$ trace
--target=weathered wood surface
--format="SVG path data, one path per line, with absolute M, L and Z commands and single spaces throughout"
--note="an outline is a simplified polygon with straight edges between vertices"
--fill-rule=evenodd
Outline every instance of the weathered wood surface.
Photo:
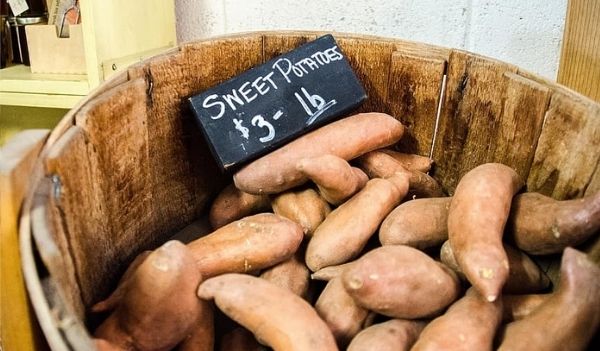
M 438 58 L 432 58 L 407 54 L 402 51 L 397 51 L 392 53 L 390 73 L 388 83 L 388 95 L 386 100 L 389 107 L 390 114 L 400 120 L 408 128 L 397 146 L 398 150 L 408 153 L 414 153 L 424 156 L 429 156 L 432 144 L 436 123 L 437 113 L 443 78 L 445 71 L 446 61 Z
M 319 36 L 313 33 L 309 34 L 283 33 L 282 34 L 270 33 L 263 34 L 263 62 L 266 62 L 273 58 L 288 52 L 303 44 L 316 39 Z
M 31 350 L 42 346 L 39 334 L 32 311 L 29 305 L 22 272 L 18 240 L 18 218 L 22 202 L 29 184 L 31 171 L 38 155 L 48 135 L 49 130 L 28 130 L 16 134 L 4 147 L 0 148 L 0 347 L 4 350 Z

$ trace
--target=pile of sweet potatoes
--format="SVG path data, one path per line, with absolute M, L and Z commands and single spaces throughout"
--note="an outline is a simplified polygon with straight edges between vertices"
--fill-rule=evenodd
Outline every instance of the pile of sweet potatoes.
M 185 245 L 173 240 L 154 251 L 141 254 L 131 265 L 111 296 L 95 305 L 92 311 L 109 315 L 93 334 L 100 350 L 265 350 L 485 350 L 585 350 L 600 325 L 600 267 L 574 248 L 600 230 L 600 193 L 579 200 L 557 201 L 539 194 L 523 192 L 523 180 L 508 166 L 491 163 L 481 165 L 463 175 L 452 197 L 446 196 L 437 181 L 428 174 L 433 161 L 426 157 L 404 154 L 390 149 L 401 139 L 405 128 L 393 117 L 379 113 L 366 113 L 345 118 L 314 131 L 245 166 L 233 176 L 234 183 L 223 190 L 213 202 L 209 217 L 214 231 Z M 530 255 L 562 254 L 560 276 L 555 287 Z

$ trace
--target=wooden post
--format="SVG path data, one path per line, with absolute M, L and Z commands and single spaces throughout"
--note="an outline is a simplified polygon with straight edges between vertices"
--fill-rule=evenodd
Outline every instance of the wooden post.
M 33 312 L 29 305 L 22 272 L 17 233 L 17 226 L 20 207 L 27 188 L 31 170 L 45 141 L 49 130 L 26 130 L 15 135 L 0 151 L 0 333 L 0 344 L 2 350 L 30 350 L 39 349 L 43 343 L 35 322 Z
M 600 102 L 600 27 L 599 23 L 600 17 L 600 1 L 590 0 L 569 0 L 568 6 L 558 76 L 558 82 L 571 88 L 595 100 Z

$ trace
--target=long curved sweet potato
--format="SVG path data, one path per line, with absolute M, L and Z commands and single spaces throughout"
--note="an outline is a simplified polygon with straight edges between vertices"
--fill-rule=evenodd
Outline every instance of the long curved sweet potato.
M 339 157 L 332 155 L 324 155 L 311 158 L 304 158 L 298 161 L 296 167 L 305 176 L 316 184 L 322 197 L 331 204 L 338 205 L 342 203 L 365 186 L 368 180 L 367 175 L 359 169 L 353 167 L 345 160 Z
M 298 250 L 291 258 L 275 265 L 261 272 L 260 277 L 280 287 L 286 288 L 295 294 L 304 298 L 306 298 L 309 286 L 310 278 L 310 272 L 303 260 L 303 250 Z
M 543 303 L 525 318 L 508 324 L 504 332 L 499 350 L 531 350 L 534 345 L 536 350 L 557 351 L 584 350 L 597 331 L 600 324 L 600 268 L 583 253 L 571 248 L 565 248 L 561 264 L 561 274 L 558 289 Z
M 281 288 L 263 279 L 242 274 L 230 273 L 211 278 L 203 282 L 198 289 L 198 296 L 203 299 L 208 300 L 214 299 L 216 304 L 226 315 L 249 330 L 255 335 L 259 342 L 267 344 L 276 350 L 305 351 L 320 350 L 338 350 L 335 341 L 328 327 L 308 303 L 287 289 Z
M 314 231 L 324 220 L 331 211 L 330 205 L 312 188 L 307 188 L 299 190 L 291 190 L 274 197 L 272 204 L 273 211 L 277 214 L 299 224 L 303 229 L 304 234 L 309 237 L 313 236 Z
M 395 206 L 399 203 L 406 193 L 408 186 L 407 180 L 402 175 L 394 176 L 404 181 L 404 189 L 399 189 L 394 182 L 384 179 L 371 179 L 362 190 L 332 212 L 316 230 L 308 245 L 306 252 L 306 264 L 313 272 L 327 266 L 344 263 L 356 257 L 364 247 L 368 240 L 375 232 L 383 220 Z
M 391 320 L 373 325 L 363 330 L 356 335 L 348 347 L 346 351 L 409 351 L 416 341 L 419 335 L 427 323 L 423 321 L 413 320 L 391 319 Z
M 387 148 L 376 150 L 392 157 L 397 161 L 405 168 L 412 171 L 418 171 L 424 173 L 429 172 L 431 168 L 433 163 L 432 159 L 428 157 L 415 154 L 409 154 L 396 151 Z
M 269 210 L 271 206 L 269 195 L 257 195 L 246 193 L 238 189 L 232 184 L 230 184 L 222 190 L 213 202 L 209 212 L 209 220 L 212 227 L 215 230 L 223 226 L 241 218 L 258 213 Z
M 454 272 L 442 264 L 435 261 L 424 253 L 408 246 L 396 245 L 379 247 L 365 254 L 346 269 L 342 275 L 343 282 L 346 289 L 359 305 L 378 313 L 395 318 L 413 319 L 433 316 L 438 314 L 458 297 L 460 290 L 459 281 Z
M 245 166 L 234 175 L 235 186 L 245 192 L 256 194 L 269 194 L 278 193 L 299 185 L 308 179 L 296 169 L 296 164 L 300 159 L 314 157 L 329 154 L 340 157 L 348 161 L 367 152 L 396 143 L 404 133 L 404 126 L 398 121 L 389 115 L 381 113 L 361 113 L 326 125 L 301 137 Z
M 337 277 L 329 281 L 317 300 L 315 304 L 315 308 L 320 317 L 325 321 L 332 332 L 338 344 L 341 348 L 345 347 L 361 329 L 369 313 L 369 311 L 358 305 L 350 295 L 345 290 L 341 277 Z
M 443 350 L 492 350 L 494 337 L 502 318 L 502 299 L 497 299 L 493 302 L 489 302 L 473 288 L 469 288 L 465 296 L 451 305 L 445 314 L 435 319 L 427 325 L 411 350 L 417 351 L 430 350 L 434 351 Z
M 518 174 L 510 167 L 496 163 L 488 163 L 476 167 L 463 176 L 458 185 L 451 203 L 448 216 L 448 231 L 450 244 L 459 265 L 469 281 L 478 291 L 490 301 L 494 301 L 498 297 L 509 274 L 508 260 L 502 245 L 502 238 L 512 199 L 515 193 L 522 187 L 523 183 Z
M 207 235 L 188 244 L 190 251 L 195 259 L 198 269 L 205 278 L 228 272 L 248 272 L 272 266 L 289 258 L 295 253 L 303 239 L 303 232 L 299 225 L 287 219 L 274 214 L 266 213 L 247 217 L 231 223 Z
M 405 245 L 421 249 L 437 246 L 443 243 L 448 237 L 447 227 L 448 211 L 451 199 L 450 197 L 444 197 L 442 198 L 429 198 L 417 199 L 405 202 L 393 210 L 386 218 L 383 222 L 379 231 L 379 238 L 382 245 Z
M 550 286 L 550 280 L 535 262 L 524 253 L 506 244 L 502 245 L 507 255 L 509 270 L 509 275 L 502 289 L 503 293 L 516 294 L 523 294 L 539 292 Z M 456 272 L 461 276 L 463 273 L 454 255 L 449 240 L 442 245 L 440 252 L 441 261 Z
M 552 296 L 550 292 L 549 294 L 531 294 L 513 295 L 503 294 L 502 298 L 503 302 L 503 322 L 507 323 L 522 319 L 526 317 Z
M 594 194 L 581 199 L 558 201 L 538 193 L 527 193 L 515 196 L 511 210 L 511 215 L 507 224 L 507 236 L 514 242 L 516 246 L 529 253 L 539 255 L 558 253 L 568 246 L 575 246 L 582 243 L 600 230 L 600 191 Z
M 192 334 L 201 313 L 202 303 L 194 294 L 201 280 L 201 276 L 194 263 L 194 259 L 185 245 L 176 241 L 170 241 L 151 253 L 137 268 L 132 276 L 126 292 L 115 310 L 94 332 L 94 337 L 105 340 L 119 348 L 126 350 L 165 350 L 170 349 Z

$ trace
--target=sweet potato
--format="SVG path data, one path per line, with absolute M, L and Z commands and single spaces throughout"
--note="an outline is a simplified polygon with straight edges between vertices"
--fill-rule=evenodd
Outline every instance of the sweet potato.
M 363 330 L 358 334 L 354 338 L 348 347 L 347 351 L 409 351 L 416 341 L 419 335 L 427 323 L 423 321 L 395 319 L 392 319 L 385 322 L 373 325 Z
M 221 342 L 220 351 L 267 351 L 268 348 L 260 344 L 256 339 L 253 334 L 246 329 L 242 327 L 238 327 L 223 335 Z
M 196 322 L 192 328 L 191 333 L 178 347 L 178 351 L 213 351 L 215 342 L 215 327 L 213 307 L 206 301 L 200 300 L 201 308 Z
M 391 156 L 385 153 L 376 151 L 362 156 L 357 159 L 360 168 L 371 178 L 387 178 L 397 173 L 403 173 L 409 176 L 410 188 L 409 194 L 419 197 L 443 197 L 444 193 L 440 184 L 433 178 L 425 173 L 415 170 L 409 170 Z
M 504 251 L 506 252 L 509 266 L 509 274 L 502 290 L 504 293 L 515 294 L 523 294 L 539 292 L 550 286 L 550 280 L 544 272 L 539 267 L 535 262 L 524 253 L 506 244 L 503 244 Z M 442 262 L 459 274 L 460 277 L 464 275 L 453 253 L 451 246 L 447 240 L 442 246 L 440 256 Z
M 260 277 L 280 287 L 286 288 L 295 294 L 304 298 L 306 298 L 309 286 L 310 271 L 306 266 L 303 259 L 303 250 L 299 250 L 291 258 L 265 270 L 260 275 Z
M 470 287 L 465 296 L 450 306 L 445 314 L 435 319 L 426 326 L 411 350 L 417 351 L 428 350 L 436 351 L 441 350 L 492 350 L 494 337 L 502 318 L 502 299 L 497 299 L 493 302 L 489 302 L 474 289 Z
M 97 303 L 92 306 L 91 311 L 95 313 L 106 312 L 112 311 L 120 302 L 126 292 L 131 281 L 131 278 L 141 263 L 149 256 L 152 251 L 146 250 L 137 256 L 131 264 L 130 264 L 118 283 L 116 288 L 106 299 L 101 301 Z
M 522 319 L 526 317 L 548 299 L 553 295 L 551 294 L 533 294 L 511 295 L 504 294 L 502 297 L 503 303 L 503 322 L 510 322 Z
M 380 242 L 384 245 L 406 245 L 420 249 L 424 249 L 442 244 L 448 238 L 447 229 L 447 217 L 451 198 L 447 197 L 441 198 L 431 198 L 417 199 L 403 203 L 392 211 L 383 222 L 379 231 L 379 236 Z
M 498 297 L 509 274 L 508 260 L 502 245 L 502 238 L 507 218 L 509 214 L 512 198 L 521 187 L 523 183 L 518 174 L 510 167 L 495 163 L 488 163 L 474 168 L 461 178 L 451 202 L 448 217 L 448 231 L 450 244 L 459 265 L 469 281 L 478 291 L 490 301 L 494 301 Z
M 381 113 L 361 113 L 326 125 L 301 137 L 245 166 L 234 175 L 234 182 L 237 188 L 249 193 L 258 194 L 269 194 L 278 193 L 302 184 L 308 179 L 296 169 L 296 164 L 300 159 L 314 157 L 329 154 L 350 160 L 367 152 L 396 143 L 404 133 L 404 126 L 391 116 Z
M 266 344 L 277 350 L 337 350 L 336 344 L 331 332 L 327 326 L 308 303 L 288 290 L 277 286 L 263 279 L 242 274 L 230 273 L 211 278 L 203 282 L 198 289 L 198 297 L 207 300 L 214 300 L 219 309 L 232 319 L 252 332 L 259 342 Z
M 334 265 L 322 268 L 312 274 L 311 275 L 311 279 L 315 280 L 328 281 L 334 278 L 341 276 L 344 270 L 348 267 L 353 264 L 354 261 L 338 265 Z
M 353 298 L 345 291 L 341 277 L 337 277 L 329 281 L 317 300 L 315 304 L 315 308 L 320 317 L 325 321 L 332 332 L 337 344 L 343 349 L 361 329 L 369 313 L 369 311 L 357 305 Z
M 386 154 L 394 158 L 398 162 L 405 168 L 412 171 L 417 171 L 425 173 L 429 172 L 433 163 L 432 159 L 428 157 L 415 154 L 409 154 L 400 152 L 385 148 L 378 150 L 378 151 Z
M 526 317 L 512 323 L 508 324 L 504 332 L 499 350 L 543 350 L 547 351 L 584 350 L 597 331 L 600 324 L 600 268 L 583 253 L 571 248 L 565 248 L 561 264 L 561 274 L 558 289 L 543 303 Z
M 442 312 L 444 308 L 456 299 L 461 291 L 459 281 L 454 272 L 442 264 L 435 261 L 424 253 L 416 249 L 406 246 L 398 245 L 379 247 L 365 254 L 344 271 L 342 278 L 346 289 L 359 305 L 378 313 L 394 318 L 412 319 L 433 316 Z
M 324 155 L 311 158 L 304 158 L 298 161 L 296 167 L 301 173 L 316 184 L 322 197 L 331 204 L 338 205 L 342 203 L 357 192 L 364 187 L 369 178 L 360 169 L 352 167 L 345 159 L 332 155 Z
M 539 255 L 558 253 L 568 246 L 575 246 L 582 243 L 600 230 L 600 191 L 581 199 L 558 201 L 538 193 L 527 193 L 515 196 L 511 210 L 511 216 L 507 224 L 507 236 L 514 242 L 516 246 L 529 253 Z
M 211 225 L 215 230 L 234 221 L 247 216 L 270 210 L 270 198 L 266 195 L 257 195 L 246 193 L 237 189 L 232 183 L 222 190 L 214 201 L 210 209 L 209 216 L 209 220 Z
M 274 214 L 266 213 L 247 217 L 231 223 L 207 235 L 188 244 L 190 251 L 195 259 L 198 269 L 205 278 L 228 272 L 248 272 L 272 266 L 289 258 L 296 252 L 303 238 L 303 232 L 299 225 L 287 219 Z
M 105 340 L 119 348 L 126 350 L 165 350 L 170 349 L 192 334 L 201 313 L 202 303 L 195 295 L 195 291 L 201 280 L 201 276 L 194 263 L 194 259 L 185 245 L 176 241 L 170 241 L 150 254 L 136 269 L 132 276 L 126 292 L 115 310 L 95 331 L 94 337 Z
M 361 251 L 369 239 L 375 232 L 383 220 L 395 206 L 399 203 L 406 193 L 408 185 L 406 179 L 399 175 L 394 177 L 404 181 L 404 189 L 399 189 L 395 182 L 384 179 L 371 179 L 362 190 L 332 212 L 316 230 L 308 245 L 306 252 L 306 264 L 313 272 L 327 266 L 344 263 L 356 257 Z
M 273 211 L 280 216 L 287 218 L 299 224 L 303 229 L 304 235 L 311 237 L 317 227 L 322 223 L 325 218 L 331 211 L 329 204 L 312 188 L 306 188 L 298 190 L 291 190 L 274 197 L 272 204 Z

